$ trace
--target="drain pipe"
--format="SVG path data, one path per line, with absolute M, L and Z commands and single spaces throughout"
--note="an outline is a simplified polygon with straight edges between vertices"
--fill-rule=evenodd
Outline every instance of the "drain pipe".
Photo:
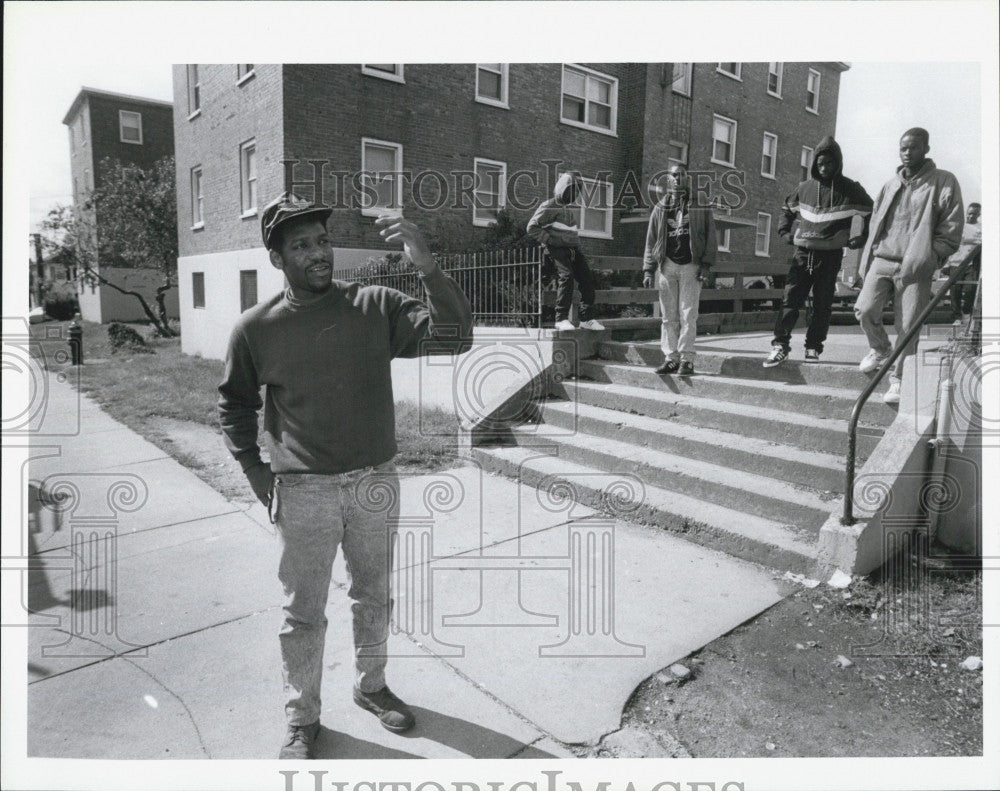
M 950 436 L 952 421 L 952 407 L 955 389 L 953 363 L 953 354 L 949 353 L 946 360 L 947 371 L 945 379 L 940 382 L 937 407 L 935 418 L 935 437 L 928 442 L 933 455 L 929 479 L 925 484 L 929 487 L 942 481 L 946 471 L 948 456 L 945 451 L 951 440 Z M 931 540 L 937 535 L 940 512 L 935 510 L 929 527 Z

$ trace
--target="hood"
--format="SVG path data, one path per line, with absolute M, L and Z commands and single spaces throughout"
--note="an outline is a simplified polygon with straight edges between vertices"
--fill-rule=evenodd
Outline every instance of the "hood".
M 834 174 L 834 178 L 841 175 L 843 167 L 843 158 L 841 149 L 839 145 L 832 136 L 826 136 L 817 145 L 814 151 L 812 163 L 810 169 L 810 174 L 812 178 L 818 181 L 820 180 L 816 163 L 820 155 L 824 153 L 832 155 L 836 162 L 836 168 Z
M 567 171 L 560 175 L 557 180 L 553 192 L 554 198 L 560 203 L 564 204 L 570 202 L 566 198 L 566 193 L 572 185 L 578 182 L 579 178 L 579 174 L 574 171 Z

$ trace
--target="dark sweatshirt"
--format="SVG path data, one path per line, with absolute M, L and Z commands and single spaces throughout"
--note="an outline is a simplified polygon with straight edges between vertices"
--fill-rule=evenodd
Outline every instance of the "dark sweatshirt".
M 864 240 L 868 236 L 873 200 L 860 184 L 842 175 L 843 159 L 841 149 L 832 137 L 826 136 L 816 147 L 810 171 L 811 178 L 799 184 L 795 191 L 786 198 L 778 231 L 781 236 L 790 233 L 794 222 L 798 220 L 793 239 L 795 246 L 816 250 L 833 250 L 843 248 L 849 240 L 853 216 L 863 217 L 863 228 L 860 235 Z M 836 162 L 835 174 L 829 181 L 821 181 L 816 162 L 822 153 L 832 155 Z
M 570 204 L 571 188 L 578 186 L 574 173 L 568 172 L 560 175 L 554 187 L 553 197 L 541 203 L 527 224 L 526 233 L 547 248 L 573 247 L 577 249 L 580 245 L 576 218 L 579 208 Z
M 260 462 L 257 412 L 264 404 L 264 425 L 272 472 L 336 474 L 389 461 L 397 453 L 390 360 L 395 357 L 413 357 L 430 354 L 460 354 L 471 348 L 472 320 L 470 303 L 453 279 L 437 271 L 421 278 L 427 294 L 427 305 L 391 288 L 334 281 L 330 290 L 312 303 L 296 303 L 286 291 L 243 313 L 231 334 L 219 401 L 220 422 L 227 446 L 244 470 Z M 266 389 L 263 402 L 259 394 L 262 385 Z

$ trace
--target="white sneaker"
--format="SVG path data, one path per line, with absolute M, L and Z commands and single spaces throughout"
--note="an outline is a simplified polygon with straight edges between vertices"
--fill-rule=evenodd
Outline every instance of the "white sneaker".
M 883 396 L 883 402 L 892 405 L 898 405 L 900 402 L 900 382 L 891 380 L 889 388 Z
M 576 326 L 572 322 L 566 319 L 559 321 L 554 325 L 555 330 L 564 331 L 568 331 L 575 330 Z
M 881 355 L 876 350 L 870 350 L 866 356 L 862 360 L 859 364 L 859 370 L 864 373 L 871 373 L 879 369 L 888 358 L 887 356 Z
M 602 331 L 606 328 L 599 322 L 595 319 L 584 321 L 578 326 L 582 329 L 593 331 Z

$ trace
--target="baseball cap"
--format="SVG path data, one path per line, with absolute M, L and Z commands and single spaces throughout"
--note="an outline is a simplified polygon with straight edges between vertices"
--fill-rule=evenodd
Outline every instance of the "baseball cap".
M 332 213 L 330 208 L 311 203 L 290 192 L 285 192 L 275 199 L 264 208 L 261 217 L 261 228 L 263 241 L 266 248 L 271 249 L 270 241 L 273 233 L 277 227 L 291 219 L 314 215 L 316 220 L 324 224 Z

